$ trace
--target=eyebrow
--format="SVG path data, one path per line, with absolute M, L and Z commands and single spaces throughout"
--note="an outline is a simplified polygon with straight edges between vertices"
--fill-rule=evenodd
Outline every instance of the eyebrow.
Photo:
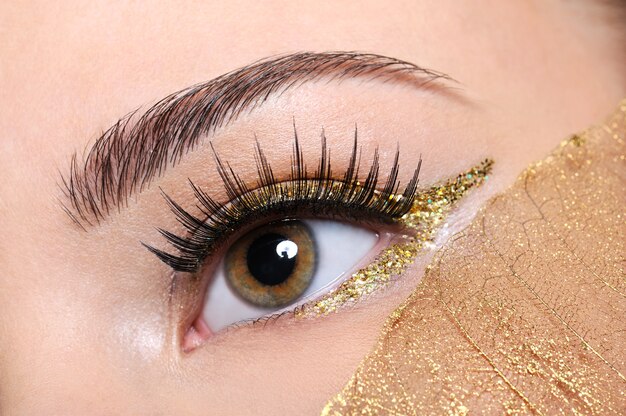
M 405 81 L 419 88 L 427 87 L 441 79 L 450 80 L 450 76 L 401 60 L 381 55 L 350 52 L 326 52 L 322 53 L 302 52 L 264 59 L 202 83 L 169 95 L 141 114 L 136 110 L 119 120 L 98 138 L 82 162 L 76 153 L 72 155 L 68 174 L 61 174 L 60 187 L 63 193 L 62 208 L 81 229 L 99 224 L 115 210 L 120 210 L 128 204 L 129 197 L 145 189 L 168 168 L 177 165 L 184 155 L 198 146 L 201 139 L 233 121 L 243 113 L 259 106 L 271 96 L 322 78 L 337 80 L 356 78 Z

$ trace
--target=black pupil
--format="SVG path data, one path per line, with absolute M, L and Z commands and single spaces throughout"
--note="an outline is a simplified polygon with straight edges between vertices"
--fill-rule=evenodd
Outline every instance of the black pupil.
M 280 284 L 286 281 L 291 274 L 295 266 L 297 254 L 290 257 L 286 249 L 279 253 L 277 249 L 280 243 L 286 242 L 292 247 L 298 247 L 287 238 L 281 235 L 274 233 L 267 233 L 254 240 L 248 249 L 247 254 L 247 265 L 250 272 L 254 278 L 264 285 L 272 286 Z

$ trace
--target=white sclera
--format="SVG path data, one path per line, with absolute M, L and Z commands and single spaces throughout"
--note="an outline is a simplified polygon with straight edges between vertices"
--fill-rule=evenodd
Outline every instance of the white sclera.
M 203 311 L 203 317 L 212 332 L 216 332 L 234 323 L 259 318 L 292 308 L 296 305 L 319 296 L 324 290 L 328 290 L 339 284 L 362 260 L 376 245 L 380 235 L 369 229 L 333 220 L 302 220 L 310 228 L 317 252 L 317 263 L 315 272 L 310 285 L 302 296 L 291 305 L 276 309 L 257 307 L 243 300 L 231 289 L 226 280 L 223 259 L 219 266 L 209 287 Z M 276 250 L 281 253 L 286 252 L 290 258 L 297 253 L 298 247 L 289 241 L 284 241 L 284 247 L 279 245 Z

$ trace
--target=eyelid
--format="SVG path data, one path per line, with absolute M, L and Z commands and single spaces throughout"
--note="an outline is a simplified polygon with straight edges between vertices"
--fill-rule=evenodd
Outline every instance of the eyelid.
M 251 190 L 232 169 L 228 163 L 224 163 L 214 150 L 218 171 L 230 200 L 229 204 L 223 205 L 216 202 L 205 192 L 190 181 L 201 216 L 191 214 L 166 195 L 165 199 L 178 220 L 187 231 L 187 236 L 179 236 L 162 228 L 158 230 L 179 253 L 175 255 L 148 245 L 144 245 L 159 258 L 178 272 L 196 272 L 215 247 L 244 222 L 251 222 L 253 218 L 280 211 L 284 212 L 308 206 L 309 210 L 352 213 L 354 217 L 391 222 L 408 212 L 416 192 L 421 160 L 403 192 L 399 194 L 399 150 L 396 150 L 395 157 L 387 179 L 383 187 L 379 190 L 379 157 L 376 149 L 367 175 L 363 181 L 359 182 L 360 150 L 355 129 L 354 143 L 348 166 L 341 178 L 331 172 L 330 151 L 326 148 L 326 136 L 322 135 L 321 155 L 316 171 L 309 175 L 294 127 L 294 140 L 291 176 L 286 182 L 277 180 L 258 142 L 255 148 L 255 159 L 257 163 L 258 178 L 255 189 Z
M 66 214 L 82 229 L 99 223 L 108 216 L 111 208 L 124 206 L 130 196 L 142 189 L 172 165 L 178 164 L 185 153 L 196 147 L 206 134 L 214 132 L 274 95 L 299 85 L 326 77 L 337 81 L 350 78 L 405 82 L 409 88 L 433 90 L 444 85 L 440 81 L 458 83 L 448 75 L 395 58 L 376 54 L 347 51 L 303 52 L 269 57 L 222 75 L 211 80 L 168 95 L 142 114 L 136 111 L 122 118 L 99 137 L 83 162 L 79 163 L 79 154 L 74 153 L 68 174 L 61 177 L 61 186 L 68 200 L 63 204 Z M 452 91 L 446 89 L 446 96 Z

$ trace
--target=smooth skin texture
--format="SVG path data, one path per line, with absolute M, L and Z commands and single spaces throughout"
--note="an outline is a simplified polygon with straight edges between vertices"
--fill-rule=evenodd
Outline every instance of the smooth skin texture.
M 347 381 L 364 355 L 371 350 L 385 318 L 419 282 L 427 257 L 418 262 L 399 284 L 331 317 L 302 321 L 283 320 L 267 327 L 242 328 L 216 338 L 187 354 L 181 351 L 180 321 L 202 302 L 201 295 L 175 296 L 182 308 L 173 310 L 167 301 L 170 271 L 138 243 L 163 244 L 154 227 L 175 229 L 176 222 L 160 196 L 158 186 L 187 204 L 193 203 L 184 182 L 189 177 L 218 195 L 221 188 L 207 146 L 202 146 L 101 226 L 86 233 L 77 230 L 60 208 L 59 171 L 66 172 L 71 152 L 87 149 L 104 129 L 126 114 L 172 92 L 268 56 L 299 51 L 357 50 L 392 56 L 449 74 L 458 81 L 463 101 L 430 91 L 415 91 L 394 83 L 309 84 L 275 99 L 207 139 L 247 177 L 253 178 L 252 147 L 255 132 L 268 150 L 268 159 L 285 161 L 295 119 L 306 152 L 314 158 L 323 126 L 334 154 L 340 155 L 350 148 L 354 125 L 358 124 L 366 153 L 379 144 L 384 165 L 400 143 L 404 180 L 421 154 L 424 161 L 422 185 L 457 174 L 488 155 L 497 161 L 492 183 L 464 203 L 450 228 L 460 228 L 489 196 L 507 187 L 527 164 L 547 154 L 560 140 L 609 114 L 626 93 L 624 34 L 615 17 L 616 10 L 600 2 L 529 1 L 525 2 L 475 1 L 329 3 L 299 2 L 162 3 L 59 2 L 4 3 L 0 8 L 2 39 L 0 46 L 0 224 L 0 414 L 315 414 Z

